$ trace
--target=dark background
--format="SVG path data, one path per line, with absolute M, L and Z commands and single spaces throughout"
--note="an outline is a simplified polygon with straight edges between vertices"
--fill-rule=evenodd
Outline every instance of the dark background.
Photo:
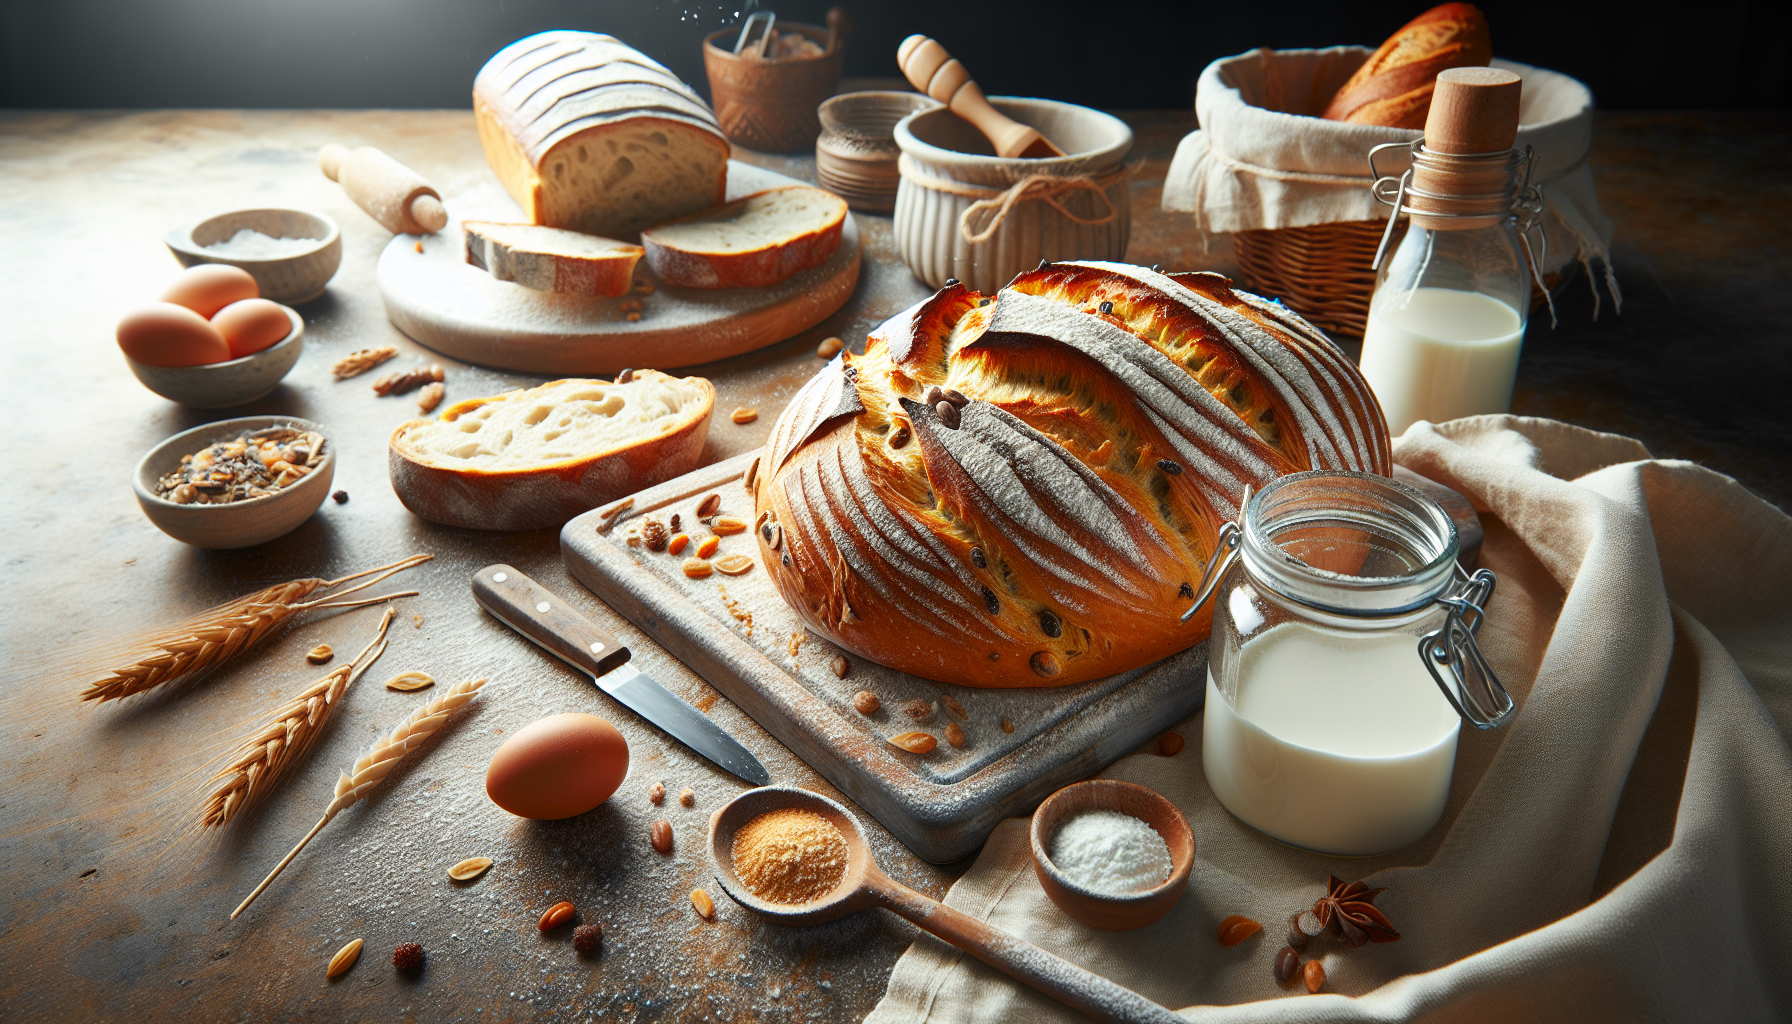
M 740 0 L 576 0 L 0 0 L 0 106 L 20 108 L 467 108 L 474 74 L 492 52 L 520 36 L 553 27 L 606 31 L 656 57 L 706 94 L 699 40 L 750 9 Z M 1259 46 L 1283 48 L 1378 42 L 1428 6 L 1423 0 L 1339 2 L 1189 0 L 1177 4 L 1103 0 L 847 2 L 856 25 L 846 53 L 848 77 L 896 77 L 895 46 L 912 31 L 933 35 L 964 61 L 987 92 L 1043 96 L 1112 109 L 1185 108 L 1192 104 L 1195 79 L 1208 61 Z M 1486 2 L 1497 55 L 1566 72 L 1588 83 L 1604 109 L 1785 109 L 1792 106 L 1787 71 L 1792 4 L 1722 0 L 1688 3 Z M 770 0 L 782 19 L 821 23 L 828 0 Z

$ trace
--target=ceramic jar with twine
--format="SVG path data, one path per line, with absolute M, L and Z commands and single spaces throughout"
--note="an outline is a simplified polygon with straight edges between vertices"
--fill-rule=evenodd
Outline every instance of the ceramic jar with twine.
M 979 130 L 944 108 L 917 111 L 896 124 L 895 137 L 902 154 L 893 226 L 900 255 L 917 277 L 936 289 L 952 278 L 984 294 L 996 292 L 1021 272 L 1035 269 L 1042 260 L 1123 260 L 1130 233 L 1130 168 L 1124 161 L 1133 141 L 1131 129 L 1116 117 L 1084 107 L 1049 100 L 994 97 L 989 102 L 1007 116 L 1038 129 L 1068 154 L 1060 159 L 997 158 Z

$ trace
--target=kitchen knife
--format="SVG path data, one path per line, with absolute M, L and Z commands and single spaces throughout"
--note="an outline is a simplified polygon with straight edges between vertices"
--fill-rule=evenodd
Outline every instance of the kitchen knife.
M 487 612 L 577 669 L 592 676 L 600 689 L 726 770 L 756 785 L 770 785 L 771 776 L 755 756 L 696 708 L 671 693 L 630 663 L 630 650 L 555 595 L 510 565 L 496 564 L 476 572 L 471 586 L 476 600 Z

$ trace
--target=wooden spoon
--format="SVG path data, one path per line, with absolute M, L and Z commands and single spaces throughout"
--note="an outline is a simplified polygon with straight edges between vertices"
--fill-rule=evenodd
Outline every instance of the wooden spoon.
M 1100 1021 L 1182 1024 L 1182 1019 L 1155 1002 L 1020 939 L 892 881 L 879 869 L 855 816 L 833 800 L 795 787 L 765 787 L 749 790 L 714 812 L 710 820 L 709 841 L 711 866 L 722 889 L 739 904 L 768 919 L 787 925 L 819 924 L 873 907 L 882 906 L 1013 978 Z M 733 872 L 732 849 L 737 830 L 766 812 L 789 808 L 808 810 L 830 820 L 841 832 L 848 846 L 849 862 L 843 878 L 831 893 L 812 903 L 798 905 L 772 904 L 753 895 Z
M 945 104 L 956 115 L 972 123 L 989 138 L 999 156 L 1007 158 L 1039 158 L 1064 157 L 1064 152 L 1044 137 L 1037 129 L 1016 122 L 993 107 L 962 65 L 937 42 L 922 34 L 908 36 L 899 46 L 898 61 L 907 79 L 916 89 Z

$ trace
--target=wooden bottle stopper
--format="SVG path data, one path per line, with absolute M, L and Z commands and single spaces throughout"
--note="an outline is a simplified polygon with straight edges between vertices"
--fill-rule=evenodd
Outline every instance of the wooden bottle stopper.
M 1519 76 L 1509 71 L 1488 67 L 1465 67 L 1445 70 L 1438 75 L 1425 127 L 1425 147 L 1433 152 L 1454 155 L 1484 154 L 1508 151 L 1513 147 L 1518 129 L 1522 82 Z
M 1061 157 L 1066 155 L 1036 129 L 1016 122 L 993 107 L 959 61 L 954 58 L 937 42 L 923 35 L 910 35 L 899 47 L 898 62 L 909 82 L 917 89 L 948 106 L 953 113 L 976 126 L 991 142 L 998 156 L 1009 158 L 1038 158 Z
M 319 165 L 326 176 L 340 183 L 351 200 L 382 225 L 395 234 L 432 234 L 446 226 L 448 218 L 438 192 L 421 176 L 382 151 L 366 145 L 352 150 L 333 142 L 320 149 Z

